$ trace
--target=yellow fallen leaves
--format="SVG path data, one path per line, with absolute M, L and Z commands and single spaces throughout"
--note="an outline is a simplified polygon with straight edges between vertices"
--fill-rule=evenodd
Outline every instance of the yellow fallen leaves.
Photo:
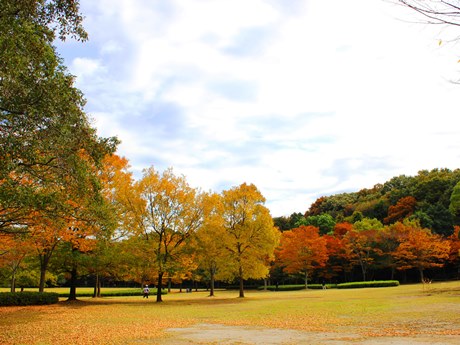
M 167 295 L 164 303 L 156 303 L 152 300 L 147 301 L 139 297 L 88 299 L 73 303 L 62 302 L 56 305 L 27 307 L 0 307 L 0 344 L 130 344 L 161 344 L 168 335 L 166 330 L 170 328 L 182 328 L 197 324 L 211 324 L 276 329 L 287 329 L 317 333 L 335 333 L 339 337 L 365 338 L 378 337 L 403 337 L 422 336 L 429 339 L 438 339 L 442 337 L 460 337 L 460 320 L 458 314 L 460 303 L 459 297 L 446 293 L 422 293 L 420 288 L 411 286 L 388 289 L 368 289 L 341 291 L 337 290 L 285 292 L 248 292 L 245 299 L 236 298 L 236 292 L 219 291 L 216 298 L 208 298 L 206 292 L 187 294 L 172 293 Z

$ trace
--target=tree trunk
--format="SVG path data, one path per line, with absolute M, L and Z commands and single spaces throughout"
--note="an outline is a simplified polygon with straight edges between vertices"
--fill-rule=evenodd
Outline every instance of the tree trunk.
M 211 268 L 210 273 L 211 274 L 210 281 L 210 292 L 209 296 L 212 297 L 214 296 L 214 282 L 215 284 L 214 280 L 215 280 L 214 276 L 215 272 L 214 268 Z
M 162 302 L 162 293 L 161 295 L 162 287 L 163 287 L 162 284 L 163 273 L 161 271 L 158 276 L 158 284 L 157 291 L 156 302 Z
M 76 295 L 76 286 L 77 274 L 77 270 L 76 266 L 74 266 L 71 271 L 70 284 L 70 290 L 69 294 L 68 301 L 73 301 L 77 300 Z
M 305 283 L 305 289 L 308 289 L 308 271 L 305 271 L 304 281 Z
M 264 291 L 267 291 L 268 283 L 267 282 L 267 278 L 264 278 Z
M 424 283 L 424 273 L 423 268 L 419 268 L 420 277 L 421 281 L 421 283 Z
M 171 286 L 172 282 L 171 278 L 168 278 L 168 293 L 172 292 L 171 291 Z
M 101 296 L 101 283 L 100 278 L 98 273 L 96 273 L 95 280 L 95 282 L 93 294 L 93 298 L 100 298 Z
M 244 298 L 244 288 L 243 271 L 241 266 L 239 269 L 239 296 L 240 298 Z
M 360 264 L 362 272 L 363 281 L 366 281 L 366 268 L 364 263 L 363 260 L 360 260 Z
M 12 273 L 11 281 L 11 285 L 10 292 L 14 293 L 16 289 L 16 271 L 15 269 Z
M 46 273 L 50 257 L 50 256 L 49 256 L 45 254 L 39 256 L 40 260 L 40 273 L 39 288 L 39 292 L 44 292 L 46 276 Z

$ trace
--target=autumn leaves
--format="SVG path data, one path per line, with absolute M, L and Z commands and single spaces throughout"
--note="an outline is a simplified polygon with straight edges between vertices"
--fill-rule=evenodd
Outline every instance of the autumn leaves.
M 145 279 L 153 280 L 160 290 L 164 285 L 164 279 L 179 281 L 200 273 L 203 278 L 208 276 L 211 283 L 211 296 L 214 292 L 213 287 L 214 279 L 231 281 L 237 279 L 240 285 L 240 297 L 244 297 L 243 280 L 250 278 L 265 278 L 268 274 L 268 267 L 279 238 L 279 232 L 274 226 L 270 213 L 263 204 L 265 200 L 254 185 L 243 184 L 225 191 L 220 194 L 202 192 L 190 187 L 184 176 L 176 176 L 170 168 L 161 174 L 153 168 L 145 169 L 142 179 L 134 183 L 132 188 L 125 188 L 125 193 L 117 193 L 119 200 L 113 199 L 125 210 L 121 213 L 132 222 L 125 224 L 127 237 L 124 241 L 140 244 L 136 246 L 128 246 L 124 248 L 143 248 L 149 255 L 139 257 L 144 263 L 143 270 Z M 157 302 L 162 301 L 162 295 L 157 293 Z M 125 179 L 122 186 L 130 182 Z M 145 271 L 148 266 L 151 272 Z

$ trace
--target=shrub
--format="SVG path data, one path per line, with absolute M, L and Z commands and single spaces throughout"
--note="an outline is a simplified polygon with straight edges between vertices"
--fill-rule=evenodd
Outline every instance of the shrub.
M 399 281 L 395 280 L 390 280 L 386 281 L 372 281 L 358 282 L 354 282 L 338 284 L 337 288 L 341 289 L 354 288 L 359 288 L 380 287 L 384 287 L 399 286 Z
M 102 290 L 101 295 L 103 297 L 123 297 L 130 296 L 142 296 L 142 291 L 137 289 L 134 290 L 110 291 L 111 290 L 107 291 Z M 79 293 L 77 288 L 77 291 L 76 296 L 79 297 L 93 297 L 93 292 L 83 292 Z M 69 297 L 69 293 L 67 292 L 62 292 L 58 294 L 61 297 Z M 157 289 L 151 289 L 150 291 L 150 295 L 156 295 L 157 293 Z M 161 291 L 163 296 L 167 294 L 167 290 L 165 289 Z
M 293 284 L 291 285 L 279 285 L 277 289 L 276 286 L 272 285 L 267 286 L 267 290 L 272 291 L 290 291 L 301 290 L 305 289 L 305 285 L 303 284 Z M 308 284 L 308 289 L 322 289 L 322 284 Z M 325 284 L 328 289 L 334 288 L 337 286 L 334 284 Z M 259 288 L 258 286 L 258 290 L 264 290 L 264 286 L 260 286 Z
M 57 303 L 59 299 L 59 295 L 56 293 L 24 292 L 13 293 L 9 292 L 2 292 L 0 295 L 0 306 L 39 305 L 52 304 Z

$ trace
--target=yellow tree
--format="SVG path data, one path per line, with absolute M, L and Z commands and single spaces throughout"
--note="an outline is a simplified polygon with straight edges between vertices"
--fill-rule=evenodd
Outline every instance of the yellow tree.
M 172 169 L 166 169 L 161 176 L 153 167 L 144 171 L 144 176 L 136 185 L 140 195 L 146 206 L 138 212 L 138 225 L 145 239 L 154 246 L 155 257 L 154 258 L 156 269 L 158 273 L 158 291 L 161 291 L 165 274 L 173 276 L 177 262 L 181 261 L 181 256 L 188 255 L 186 243 L 189 239 L 201 225 L 203 218 L 202 195 L 190 187 L 183 176 L 174 176 Z M 157 303 L 162 301 L 161 293 L 157 293 Z
M 325 237 L 320 236 L 319 232 L 319 228 L 312 226 L 302 226 L 282 233 L 281 238 L 280 245 L 277 251 L 277 257 L 283 266 L 283 270 L 289 273 L 303 273 L 305 284 L 305 288 L 308 289 L 308 282 L 309 274 L 316 269 L 324 268 L 328 259 L 327 246 L 327 241 Z
M 226 271 L 221 273 L 228 279 L 235 278 L 239 280 L 239 297 L 244 297 L 244 280 L 250 278 L 265 278 L 268 274 L 269 270 L 267 258 L 273 258 L 274 251 L 279 241 L 279 230 L 274 227 L 273 221 L 268 209 L 263 205 L 265 199 L 257 188 L 252 184 L 248 185 L 245 183 L 222 193 L 223 210 L 222 215 L 223 226 L 225 231 L 221 239 L 226 249 Z
M 110 269 L 113 269 L 119 258 L 114 258 L 113 244 L 116 240 L 128 235 L 128 229 L 132 226 L 134 217 L 130 209 L 127 205 L 135 200 L 133 189 L 133 179 L 132 174 L 129 170 L 129 164 L 127 159 L 114 154 L 105 155 L 102 166 L 98 173 L 101 184 L 101 193 L 106 203 L 108 220 L 99 224 L 99 231 L 95 234 L 97 239 L 97 246 L 91 251 L 90 258 L 91 258 L 88 268 L 91 273 L 95 275 L 94 297 L 101 297 L 101 276 L 107 275 Z
M 220 267 L 224 266 L 226 259 L 226 257 L 222 255 L 225 249 L 224 244 L 221 239 L 224 238 L 225 230 L 223 226 L 222 209 L 222 197 L 218 194 L 210 194 L 205 196 L 204 211 L 204 219 L 203 224 L 196 233 L 194 244 L 197 260 L 199 267 L 209 279 L 210 287 L 210 296 L 214 296 L 215 279 Z

